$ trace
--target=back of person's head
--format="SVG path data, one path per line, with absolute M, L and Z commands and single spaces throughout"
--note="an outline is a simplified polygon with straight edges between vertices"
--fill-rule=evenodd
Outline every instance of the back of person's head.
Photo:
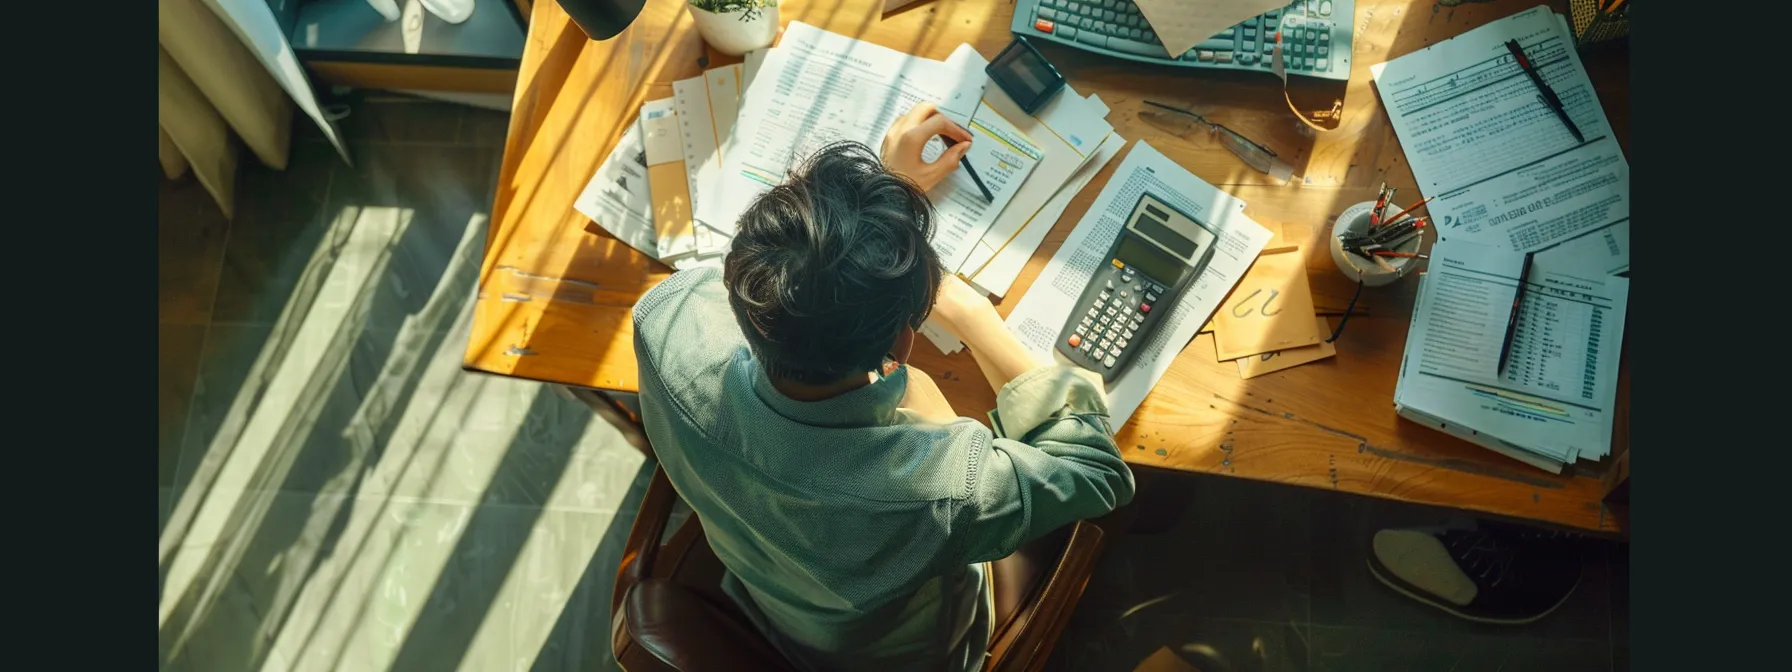
M 928 316 L 941 281 L 941 265 L 929 242 L 934 226 L 932 205 L 915 184 L 886 170 L 875 152 L 857 142 L 838 142 L 822 148 L 783 183 L 760 197 L 743 214 L 723 271 L 731 307 L 752 351 L 771 377 L 800 383 L 826 384 L 878 368 L 904 326 L 917 328 Z

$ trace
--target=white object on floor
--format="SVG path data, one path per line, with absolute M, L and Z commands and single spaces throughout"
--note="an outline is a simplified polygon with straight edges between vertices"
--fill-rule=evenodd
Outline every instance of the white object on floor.
M 472 13 L 475 5 L 475 0 L 421 0 L 423 5 L 430 13 L 451 24 L 458 24 L 467 20 Z

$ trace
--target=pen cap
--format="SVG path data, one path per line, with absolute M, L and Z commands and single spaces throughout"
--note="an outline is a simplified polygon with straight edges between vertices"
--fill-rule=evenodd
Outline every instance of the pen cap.
M 1341 241 L 1341 236 L 1364 235 L 1371 231 L 1370 214 L 1375 205 L 1375 201 L 1365 201 L 1347 208 L 1335 221 L 1332 227 L 1329 245 L 1334 263 L 1344 275 L 1354 281 L 1361 281 L 1364 285 L 1373 287 L 1391 284 L 1418 268 L 1420 259 L 1412 257 L 1392 257 L 1383 259 L 1393 270 L 1391 271 L 1372 260 L 1346 251 Z M 1418 235 L 1410 235 L 1397 245 L 1387 248 L 1393 251 L 1415 253 L 1419 252 L 1424 235 L 1424 229 L 1417 229 Z

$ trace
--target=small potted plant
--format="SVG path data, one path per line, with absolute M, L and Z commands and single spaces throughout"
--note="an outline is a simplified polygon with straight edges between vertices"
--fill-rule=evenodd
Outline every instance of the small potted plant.
M 776 38 L 779 25 L 778 0 L 688 0 L 688 6 L 698 31 L 705 42 L 724 54 L 738 56 L 752 50 L 769 47 Z

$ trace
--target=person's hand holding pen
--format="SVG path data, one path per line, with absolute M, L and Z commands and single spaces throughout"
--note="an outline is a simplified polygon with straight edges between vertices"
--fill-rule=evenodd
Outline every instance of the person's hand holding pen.
M 934 104 L 924 101 L 917 104 L 895 122 L 886 133 L 880 153 L 882 161 L 890 171 L 908 178 L 924 191 L 929 191 L 947 178 L 970 149 L 972 137 L 969 131 L 939 113 Z M 937 159 L 930 163 L 923 158 L 922 152 L 927 143 L 936 136 L 941 136 L 951 143 Z

